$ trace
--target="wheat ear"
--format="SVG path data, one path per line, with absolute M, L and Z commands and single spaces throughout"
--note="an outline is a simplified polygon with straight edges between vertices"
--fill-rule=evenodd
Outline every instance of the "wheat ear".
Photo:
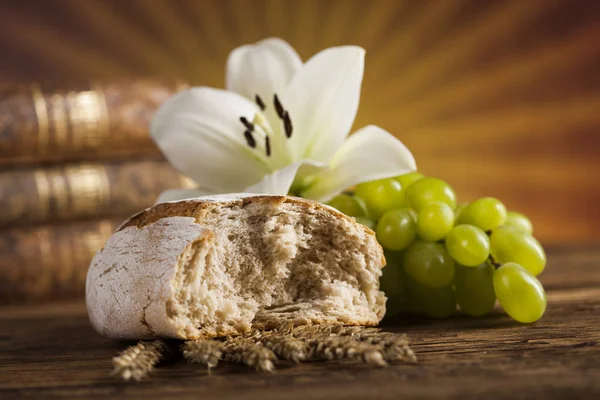
M 140 342 L 134 346 L 130 346 L 113 359 L 113 368 L 112 375 L 116 375 L 127 381 L 131 379 L 139 381 L 149 374 L 158 362 L 166 358 L 169 352 L 168 347 L 164 341 L 158 340 L 148 342 Z

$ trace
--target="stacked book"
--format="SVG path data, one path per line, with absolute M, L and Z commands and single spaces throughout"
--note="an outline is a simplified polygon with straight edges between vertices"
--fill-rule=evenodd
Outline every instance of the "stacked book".
M 148 126 L 156 108 L 183 85 L 177 83 L 148 80 L 138 80 L 55 87 L 37 84 L 0 86 L 0 303 L 35 302 L 83 295 L 87 268 L 93 256 L 126 217 L 153 204 L 159 193 L 165 189 L 190 186 L 191 182 L 174 170 L 162 157 L 149 135 Z

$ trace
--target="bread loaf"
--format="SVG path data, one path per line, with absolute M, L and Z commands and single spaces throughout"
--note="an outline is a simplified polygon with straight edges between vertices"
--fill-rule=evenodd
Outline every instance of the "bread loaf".
M 105 336 L 121 339 L 144 339 L 156 337 L 191 339 L 241 334 L 255 327 L 275 326 L 287 322 L 298 324 L 315 323 L 330 323 L 356 325 L 376 325 L 385 313 L 385 296 L 379 289 L 379 278 L 385 262 L 383 252 L 372 231 L 332 208 L 309 200 L 282 196 L 237 194 L 202 198 L 158 204 L 132 217 L 121 226 L 92 261 L 87 277 L 86 298 L 89 315 L 94 328 Z

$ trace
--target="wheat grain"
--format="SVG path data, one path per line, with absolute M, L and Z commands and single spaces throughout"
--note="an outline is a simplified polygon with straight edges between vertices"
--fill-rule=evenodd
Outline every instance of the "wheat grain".
M 224 343 L 217 340 L 208 340 L 200 339 L 196 340 L 186 341 L 181 347 L 182 353 L 185 358 L 192 362 L 198 363 L 206 366 L 209 370 L 217 365 L 222 356 L 222 350 Z
M 245 337 L 239 337 L 237 338 L 230 338 L 225 341 L 222 348 L 223 360 L 232 363 L 244 364 L 257 370 L 263 372 L 272 372 L 275 368 L 274 362 L 278 359 L 273 351 L 262 345 L 257 343 L 252 339 Z
M 113 370 L 111 374 L 119 376 L 126 381 L 131 379 L 138 381 L 146 377 L 158 362 L 166 358 L 169 352 L 168 347 L 164 341 L 158 340 L 150 342 L 141 342 L 126 349 L 117 356 L 113 358 Z

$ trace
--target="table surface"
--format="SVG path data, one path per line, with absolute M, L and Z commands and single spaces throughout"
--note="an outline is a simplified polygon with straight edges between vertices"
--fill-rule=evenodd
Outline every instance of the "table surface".
M 419 360 L 417 365 L 398 364 L 386 368 L 374 369 L 359 365 L 318 362 L 295 365 L 282 363 L 275 374 L 260 374 L 237 365 L 219 366 L 210 375 L 199 365 L 187 364 L 182 360 L 160 367 L 147 379 L 139 383 L 123 383 L 110 376 L 111 358 L 126 345 L 100 337 L 91 329 L 82 302 L 29 306 L 0 307 L 0 398 L 137 398 L 141 397 L 185 399 L 198 398 L 286 399 L 445 398 L 567 398 L 600 398 L 600 246 L 577 248 L 554 248 L 549 251 L 549 265 L 541 278 L 548 292 L 548 308 L 545 316 L 535 324 L 521 326 L 498 311 L 484 318 L 456 317 L 438 320 L 409 317 L 384 326 L 386 330 L 408 333 Z

